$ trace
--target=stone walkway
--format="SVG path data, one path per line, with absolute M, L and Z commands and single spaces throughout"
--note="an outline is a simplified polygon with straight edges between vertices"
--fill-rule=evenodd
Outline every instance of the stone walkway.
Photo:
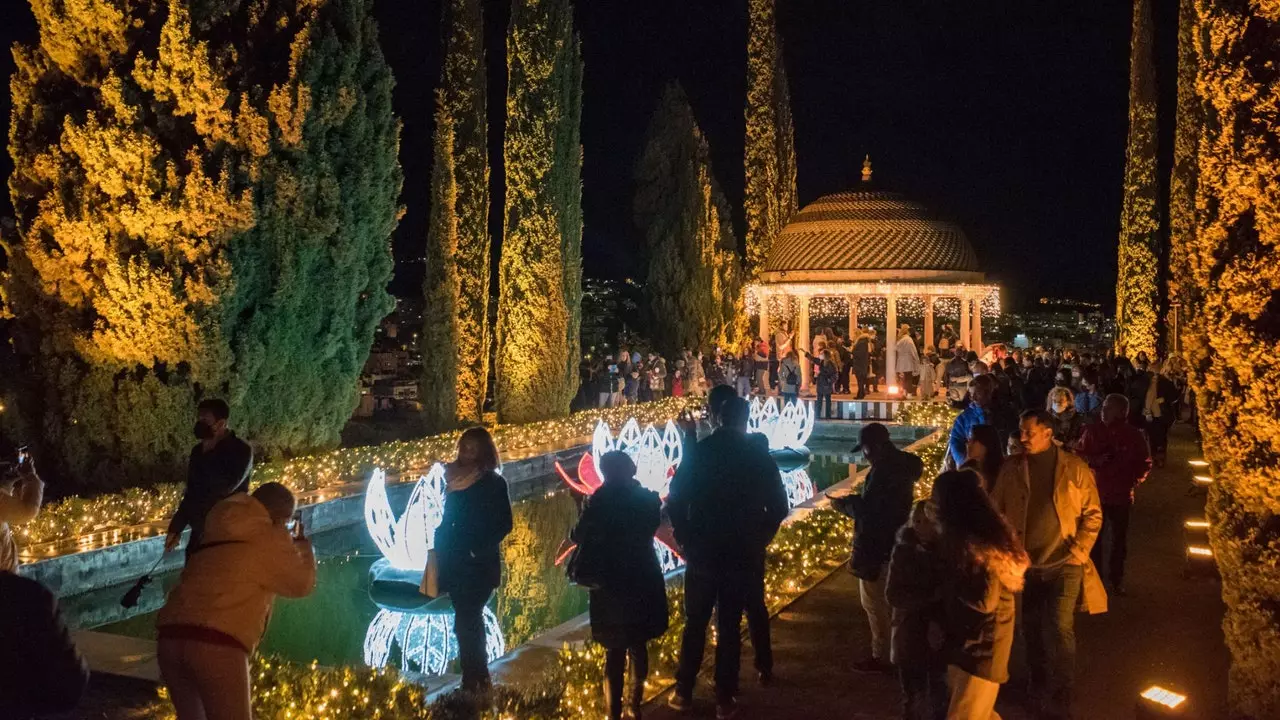
M 1183 578 L 1185 548 L 1182 525 L 1186 518 L 1203 516 L 1203 495 L 1188 495 L 1191 473 L 1185 461 L 1199 454 L 1188 427 L 1180 425 L 1173 433 L 1167 467 L 1157 470 L 1139 490 L 1130 528 L 1128 596 L 1113 598 L 1107 615 L 1077 618 L 1078 672 L 1075 718 L 1089 720 L 1116 720 L 1134 717 L 1138 692 L 1153 682 L 1188 693 L 1198 719 L 1224 717 L 1228 658 L 1221 634 L 1223 607 L 1216 580 Z M 765 690 L 754 683 L 749 643 L 743 652 L 743 719 L 824 719 L 883 720 L 900 717 L 898 685 L 891 677 L 858 675 L 848 668 L 865 655 L 869 637 L 853 578 L 843 569 L 785 610 L 773 623 L 777 683 Z M 1020 703 L 1018 677 L 1026 674 L 1015 664 L 1015 679 L 1003 689 L 999 711 L 1006 720 L 1028 718 Z M 700 679 L 694 716 L 714 716 L 709 686 Z M 647 719 L 668 720 L 682 716 L 665 707 L 666 694 L 645 713 Z

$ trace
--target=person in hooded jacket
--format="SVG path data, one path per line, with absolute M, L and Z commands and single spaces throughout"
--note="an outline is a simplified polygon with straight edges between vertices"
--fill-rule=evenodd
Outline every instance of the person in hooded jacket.
M 434 549 L 438 562 L 439 591 L 450 595 L 455 615 L 454 631 L 458 644 L 458 655 L 461 668 L 461 687 L 467 692 L 486 692 L 491 685 L 487 663 L 483 609 L 501 580 L 500 542 L 512 531 L 513 522 L 507 484 L 498 471 L 500 460 L 496 446 L 488 430 L 475 426 L 463 432 L 458 441 L 456 459 L 446 466 L 446 493 L 442 521 L 435 534 Z
M 189 550 L 187 564 L 157 617 L 158 637 L 157 655 L 162 678 L 168 689 L 179 720 L 247 720 L 251 719 L 249 660 L 265 630 L 276 595 L 297 599 L 311 593 L 315 583 L 315 556 L 299 522 L 291 532 L 287 527 L 295 511 L 295 496 L 280 483 L 266 483 L 251 494 L 235 494 L 217 503 L 207 515 L 200 545 Z
M 946 716 L 948 720 L 1000 720 L 994 709 L 1001 684 L 1008 682 L 1008 665 L 1015 633 L 1015 593 L 1021 590 L 1029 559 L 1010 523 L 999 513 L 970 471 L 946 471 L 934 481 L 932 495 L 939 532 L 938 546 L 943 568 L 944 642 L 950 697 Z
M 943 573 L 936 547 L 937 531 L 930 501 L 921 499 L 913 505 L 910 520 L 898 531 L 897 540 L 891 555 L 885 589 L 886 599 L 892 608 L 891 659 L 897 670 L 903 695 L 903 720 L 939 720 L 944 716 L 947 696 L 939 647 L 934 646 L 934 636 L 939 635 L 942 617 L 941 584 Z
M 598 586 L 589 591 L 589 613 L 593 640 L 606 648 L 605 683 L 609 719 L 617 720 L 623 717 L 624 673 L 629 656 L 632 670 L 632 692 L 628 702 L 632 717 L 639 718 L 644 698 L 644 683 L 648 673 L 647 641 L 661 635 L 667 628 L 668 618 L 664 579 L 653 548 L 653 539 L 661 521 L 661 504 L 658 494 L 642 486 L 635 478 L 636 465 L 623 451 L 611 451 L 601 457 L 602 486 L 587 500 L 571 538 L 595 558 L 602 560 Z

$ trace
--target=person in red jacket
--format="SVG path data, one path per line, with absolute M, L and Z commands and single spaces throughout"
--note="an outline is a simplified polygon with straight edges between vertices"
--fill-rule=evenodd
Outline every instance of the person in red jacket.
M 1116 595 L 1123 595 L 1124 564 L 1127 551 L 1127 530 L 1136 486 L 1145 480 L 1153 465 L 1147 439 L 1143 431 L 1128 423 L 1129 400 L 1125 395 L 1111 394 L 1104 399 L 1101 410 L 1102 422 L 1086 426 L 1076 448 L 1077 454 L 1086 461 L 1094 472 L 1103 510 L 1103 525 L 1099 540 L 1092 549 L 1093 562 L 1102 573 L 1104 555 L 1108 556 L 1106 574 Z M 1104 541 L 1110 552 L 1104 553 Z

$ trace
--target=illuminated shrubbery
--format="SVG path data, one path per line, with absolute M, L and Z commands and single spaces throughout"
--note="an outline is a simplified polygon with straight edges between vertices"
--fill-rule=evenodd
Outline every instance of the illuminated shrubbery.
M 1242 3 L 1231 0 L 1197 0 L 1195 37 L 1201 38 L 1197 84 L 1205 118 L 1199 149 L 1196 232 L 1180 250 L 1200 300 L 1185 352 L 1197 396 L 1204 451 L 1214 475 L 1207 506 L 1211 541 L 1222 579 L 1226 611 L 1225 639 L 1232 656 L 1228 698 L 1236 715 L 1257 718 L 1280 717 L 1280 516 L 1280 365 L 1275 354 L 1280 335 L 1280 131 L 1276 105 L 1280 92 L 1280 8 L 1274 3 Z
M 4 371 L 26 381 L 20 409 L 45 473 L 105 487 L 178 474 L 188 451 L 194 404 L 204 395 L 227 397 L 236 427 L 270 453 L 332 446 L 358 401 L 357 381 L 378 323 L 393 306 L 385 289 L 393 271 L 389 239 L 398 219 L 401 173 L 397 158 L 399 126 L 391 111 L 392 76 L 381 54 L 368 0 L 221 2 L 84 0 L 77 2 L 32 2 L 41 42 L 16 46 L 9 148 L 15 168 L 9 182 L 20 237 L 8 241 L 4 299 L 13 323 L 19 366 Z

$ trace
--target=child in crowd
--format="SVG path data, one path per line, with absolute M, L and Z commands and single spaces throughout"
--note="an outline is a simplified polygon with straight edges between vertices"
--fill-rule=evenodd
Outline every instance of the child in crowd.
M 889 565 L 885 594 L 892 610 L 891 658 L 898 671 L 903 695 L 903 718 L 910 720 L 938 720 L 945 715 L 947 696 L 941 652 L 942 638 L 941 580 L 942 570 L 936 549 L 937 531 L 929 500 L 915 502 L 908 523 L 899 530 Z
M 635 365 L 625 379 L 624 396 L 624 404 L 637 404 L 640 386 L 640 372 Z

